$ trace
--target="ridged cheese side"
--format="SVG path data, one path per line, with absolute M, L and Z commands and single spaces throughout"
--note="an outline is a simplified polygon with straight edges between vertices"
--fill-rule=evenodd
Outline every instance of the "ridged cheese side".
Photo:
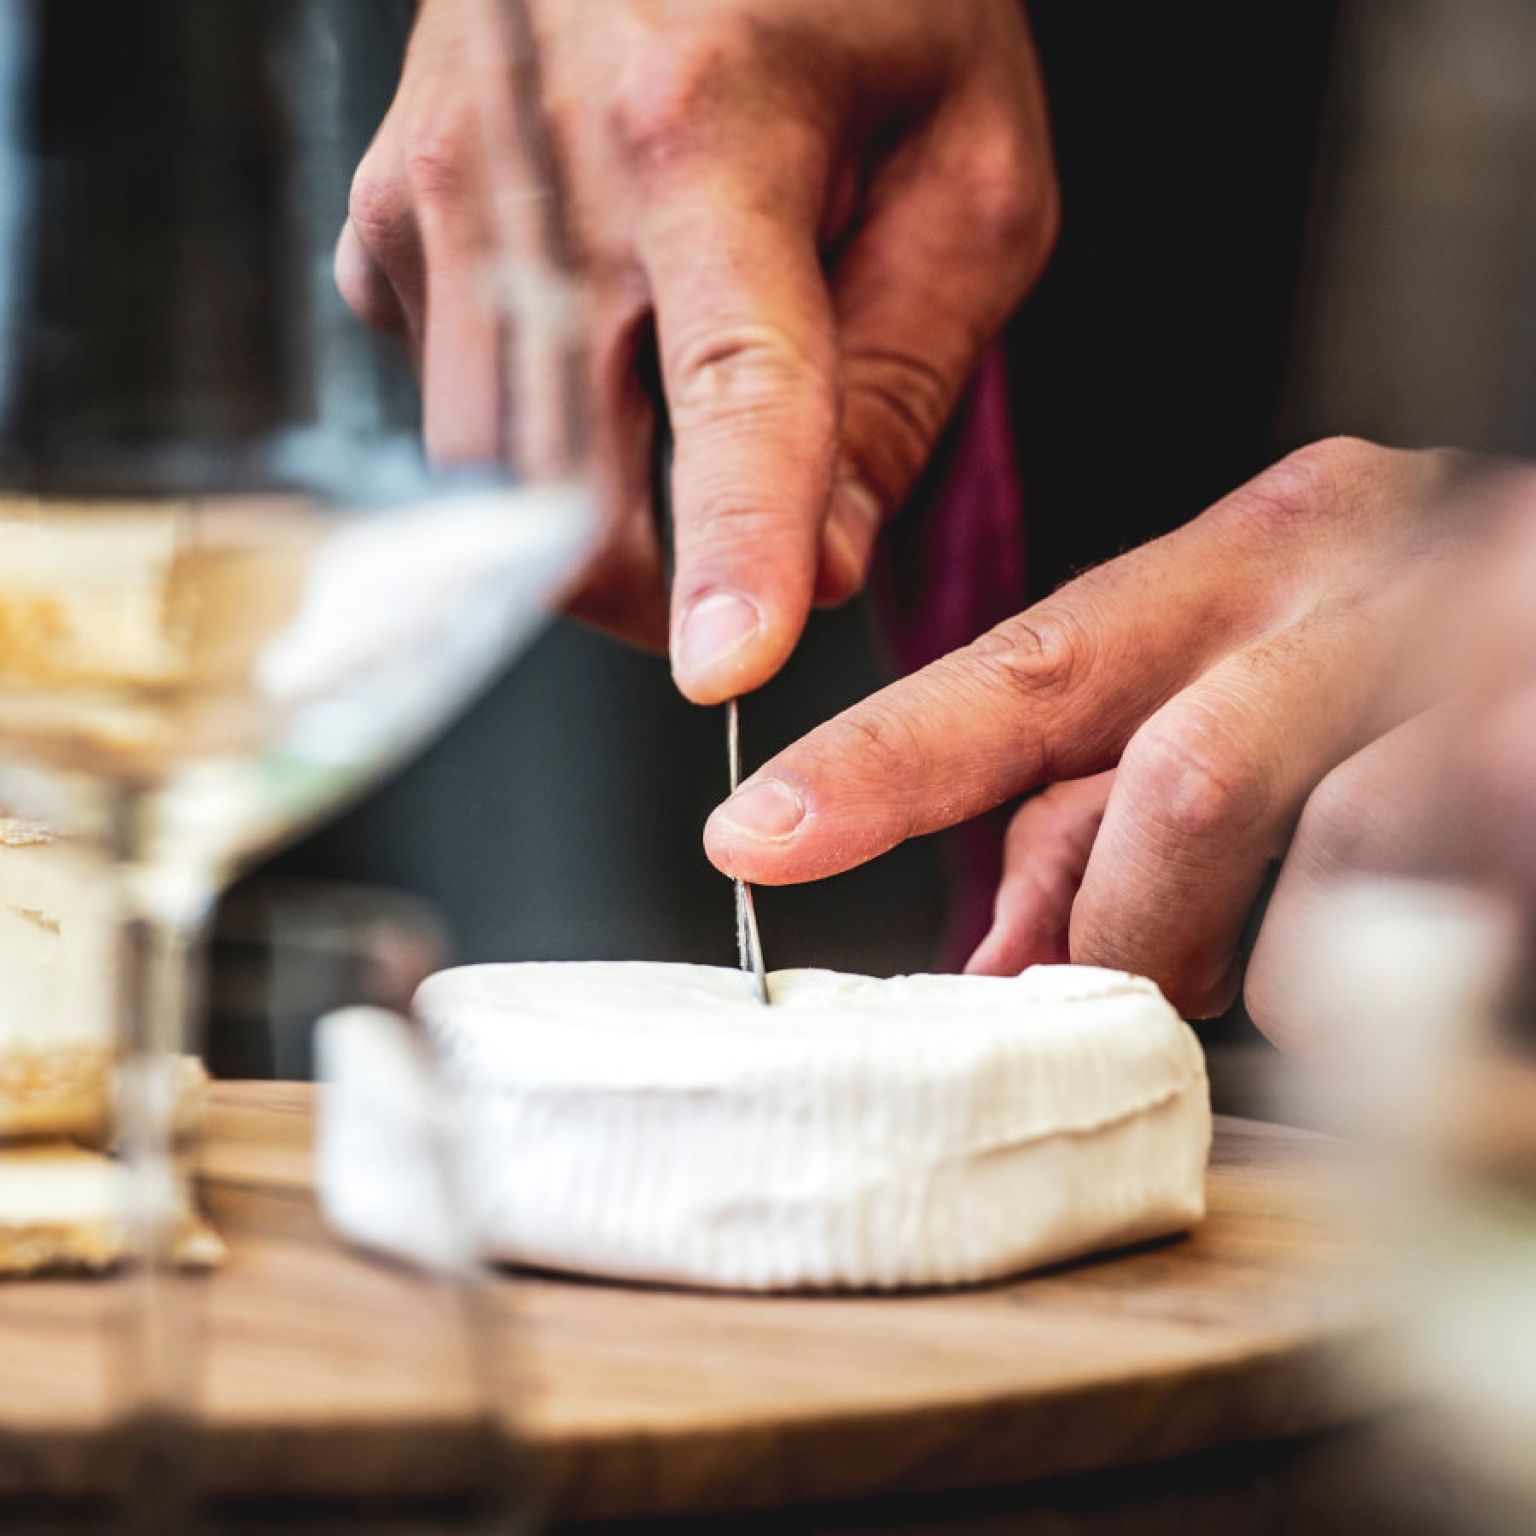
M 771 1009 L 754 1003 L 739 972 L 686 965 L 582 963 L 481 966 L 442 973 L 425 984 L 417 1002 L 458 1093 L 471 1192 L 493 1251 L 514 1262 L 635 1279 L 760 1290 L 929 1286 L 977 1281 L 1184 1228 L 1201 1219 L 1210 1118 L 1204 1062 L 1196 1037 L 1148 981 L 1089 968 L 1045 967 L 1008 979 L 921 975 L 882 981 L 813 970 L 776 973 Z M 331 1161 L 323 1180 L 365 1180 L 368 1170 Z

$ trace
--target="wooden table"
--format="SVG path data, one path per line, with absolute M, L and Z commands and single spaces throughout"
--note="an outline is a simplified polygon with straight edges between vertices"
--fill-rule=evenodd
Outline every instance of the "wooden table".
M 1352 1236 L 1341 1157 L 1327 1139 L 1255 1122 L 1218 1121 L 1207 1222 L 1191 1236 L 985 1288 L 897 1297 L 752 1298 L 539 1278 L 496 1281 L 491 1305 L 515 1321 L 523 1426 L 556 1518 L 572 1520 L 773 1508 L 1037 1481 L 1188 1456 L 1226 1444 L 1272 1442 L 1356 1420 L 1381 1405 L 1380 1388 L 1362 1362 L 1370 1331 L 1366 1256 Z M 235 1495 L 351 1495 L 448 1489 L 464 1471 L 464 1403 L 438 1371 L 451 1317 L 405 1273 L 339 1247 L 322 1227 L 309 1186 L 313 1091 L 297 1084 L 229 1084 L 216 1087 L 206 1161 L 209 1210 L 232 1250 L 225 1271 L 195 1286 L 207 1335 L 203 1452 L 214 1484 Z M 112 1287 L 88 1280 L 17 1283 L 0 1290 L 0 1494 L 75 1490 L 89 1472 L 102 1404 L 92 1323 Z

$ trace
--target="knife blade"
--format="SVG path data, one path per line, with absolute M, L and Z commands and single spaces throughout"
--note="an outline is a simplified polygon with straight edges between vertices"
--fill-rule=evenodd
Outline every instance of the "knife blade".
M 656 415 L 651 472 L 653 514 L 665 580 L 670 587 L 673 565 L 673 527 L 671 493 L 673 442 L 659 372 L 652 357 L 646 371 Z M 765 1006 L 771 1002 L 760 935 L 751 888 L 738 877 L 733 882 L 738 959 L 741 970 L 751 976 L 755 998 Z M 733 794 L 739 786 L 741 774 L 739 701 L 734 697 L 726 702 L 726 726 L 729 790 Z
M 733 881 L 736 905 L 738 956 L 741 969 L 753 976 L 755 995 L 762 1004 L 767 1005 L 771 1002 L 761 941 L 751 887 L 742 879 L 736 877 Z M 734 793 L 740 784 L 740 733 L 738 700 L 734 698 L 727 702 L 727 746 L 730 792 Z

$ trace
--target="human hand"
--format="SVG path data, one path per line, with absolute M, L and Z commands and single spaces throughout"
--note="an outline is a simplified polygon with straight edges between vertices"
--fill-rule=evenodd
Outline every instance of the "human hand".
M 705 846 L 723 871 L 769 885 L 818 878 L 863 862 L 905 838 L 943 828 L 1044 783 L 1062 786 L 1021 809 L 1012 828 L 996 928 L 977 955 L 977 968 L 1004 970 L 1064 958 L 1150 974 L 1187 1015 L 1216 1014 L 1232 1001 L 1239 982 L 1238 938 L 1272 861 L 1283 856 L 1297 822 L 1329 816 L 1340 770 L 1445 693 L 1449 681 L 1432 656 L 1410 661 L 1427 602 L 1449 563 L 1475 544 L 1480 521 L 1446 500 L 1466 464 L 1454 454 L 1400 452 L 1337 439 L 1295 453 L 1176 532 L 1097 568 L 970 645 L 844 712 L 769 762 L 709 819 Z
M 1276 884 L 1248 968 L 1245 999 L 1260 1029 L 1294 1054 L 1323 1058 L 1337 1046 L 1323 1035 L 1311 991 L 1318 936 L 1338 919 L 1337 895 L 1364 877 L 1449 882 L 1480 893 L 1509 919 L 1509 933 L 1536 939 L 1536 471 L 1503 468 L 1476 489 L 1492 524 L 1487 535 L 1438 582 L 1418 616 L 1412 649 L 1438 652 L 1438 671 L 1450 683 L 1443 701 L 1388 732 L 1329 774 L 1308 802 Z
M 757 687 L 776 671 L 796 643 L 812 601 L 840 602 L 862 586 L 880 524 L 907 493 L 985 345 L 1039 273 L 1055 234 L 1057 199 L 1039 71 L 1017 0 L 603 0 L 533 0 L 547 108 L 570 184 L 595 285 L 597 398 L 611 452 L 608 532 L 571 601 L 578 616 L 648 644 L 670 633 L 674 675 L 688 697 L 708 703 Z M 477 316 L 476 287 L 487 241 L 485 173 L 464 69 L 461 0 L 423 0 L 397 95 L 357 173 L 335 264 L 340 291 L 363 320 L 405 334 L 420 364 L 427 448 L 440 462 L 492 458 L 498 446 L 494 340 Z M 674 436 L 675 570 L 669 619 L 649 509 L 653 410 L 635 366 L 653 321 Z

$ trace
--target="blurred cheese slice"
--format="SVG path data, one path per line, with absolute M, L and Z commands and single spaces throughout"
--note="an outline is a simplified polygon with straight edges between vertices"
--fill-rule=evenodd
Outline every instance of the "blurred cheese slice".
M 63 1142 L 45 1142 L 0 1150 L 0 1275 L 19 1275 L 63 1269 L 106 1270 L 124 1256 L 124 1169 L 106 1155 Z M 174 1241 L 176 1261 L 193 1268 L 219 1264 L 225 1253 L 219 1238 L 193 1211 L 186 1181 L 178 1180 L 176 1199 L 179 1205 Z
M 1211 1124 L 1204 1059 L 1195 1036 L 1149 981 L 1099 969 L 1041 966 L 1012 979 L 916 975 L 885 980 L 804 970 L 775 973 L 772 1008 L 760 1007 L 740 972 L 688 965 L 581 963 L 477 966 L 441 973 L 423 985 L 417 1007 L 440 1051 L 465 1165 L 464 1186 L 490 1250 L 504 1261 L 631 1279 L 755 1290 L 924 1287 L 980 1281 L 1187 1228 L 1202 1217 Z M 377 1156 L 401 1114 L 404 1048 L 351 1015 L 326 1037 L 328 1087 L 319 1149 L 322 1196 L 332 1223 L 359 1242 L 404 1251 L 431 1221 L 421 1192 L 432 1185 Z
M 112 1053 L 110 989 L 113 983 L 110 924 L 100 872 L 82 849 L 36 822 L 0 815 L 0 1140 L 53 1135 L 100 1141 L 109 1136 Z M 203 1113 L 207 1075 L 195 1057 L 176 1062 L 174 1084 L 178 1135 L 194 1133 Z
M 106 1121 L 111 1055 L 109 1033 L 110 932 L 99 883 L 82 852 L 35 822 L 0 816 L 0 1139 L 25 1135 L 92 1134 Z
M 0 1144 L 0 1276 L 66 1269 L 105 1269 L 123 1257 L 124 1168 L 106 1154 L 79 1144 L 110 1141 L 112 1068 L 110 988 L 113 984 L 110 925 L 99 872 L 82 849 L 34 822 L 0 816 Z M 196 1268 L 218 1263 L 223 1244 L 194 1211 L 190 1180 L 178 1170 L 168 1198 L 174 1201 L 176 1261 Z M 194 1058 L 181 1058 L 172 1068 L 177 1135 L 193 1132 L 203 1113 L 207 1074 Z

